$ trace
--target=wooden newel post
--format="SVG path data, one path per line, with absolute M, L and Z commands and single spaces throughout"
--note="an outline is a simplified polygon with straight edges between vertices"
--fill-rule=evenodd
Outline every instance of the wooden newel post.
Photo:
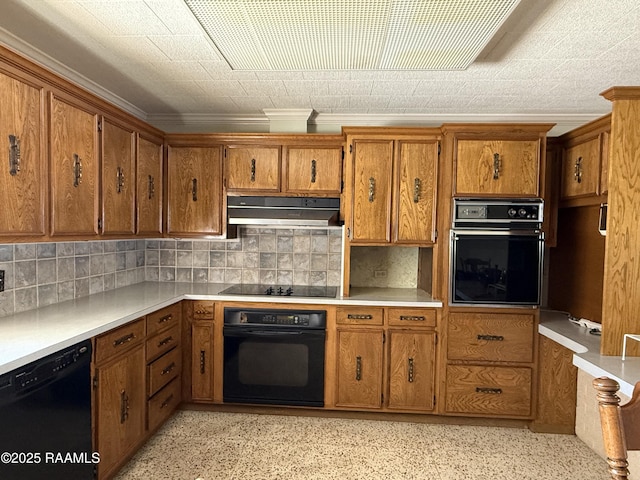
M 624 434 L 624 429 L 622 416 L 620 408 L 620 399 L 616 393 L 619 388 L 618 383 L 610 378 L 602 377 L 593 380 L 593 386 L 597 390 L 597 394 L 605 451 L 610 472 L 613 479 L 627 479 L 629 475 L 627 456 L 627 447 Z

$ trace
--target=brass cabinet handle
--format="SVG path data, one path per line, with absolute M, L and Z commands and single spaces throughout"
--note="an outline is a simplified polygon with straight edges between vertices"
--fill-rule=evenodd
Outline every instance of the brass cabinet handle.
M 401 315 L 400 318 L 401 321 L 425 321 L 427 317 L 423 316 L 409 316 Z
M 197 201 L 197 179 L 195 178 L 193 179 L 192 180 L 192 199 L 193 201 Z
M 169 314 L 162 317 L 158 320 L 158 324 L 161 324 L 171 320 L 172 318 L 172 314 Z
M 152 199 L 154 197 L 155 191 L 155 183 L 154 178 L 152 175 L 148 175 L 148 199 Z
M 205 372 L 205 362 L 206 352 L 205 350 L 201 350 L 200 353 L 200 374 L 204 374 Z
M 161 371 L 161 376 L 163 376 L 171 372 L 176 366 L 175 362 L 171 362 L 170 364 Z
M 355 377 L 356 381 L 361 381 L 362 377 L 362 360 L 361 356 L 357 356 L 356 359 L 356 373 Z
M 131 333 L 118 339 L 114 340 L 113 345 L 115 347 L 125 344 L 129 342 L 135 338 L 135 333 Z
M 312 159 L 311 162 L 311 183 L 316 183 L 317 165 L 317 161 L 314 159 Z
M 125 182 L 125 180 L 124 169 L 118 166 L 116 175 L 117 179 L 116 184 L 116 191 L 118 194 L 121 193 L 124 188 Z
M 414 203 L 419 203 L 421 192 L 421 182 L 420 178 L 415 178 L 414 181 L 414 194 L 413 199 Z
M 414 379 L 414 360 L 411 356 L 408 359 L 408 381 L 409 383 L 413 383 Z
M 9 134 L 9 171 L 10 175 L 15 176 L 20 170 L 20 150 L 19 139 L 15 135 Z
M 500 156 L 498 153 L 494 153 L 493 162 L 493 179 L 495 180 L 499 179 L 501 162 L 500 160 Z
M 502 394 L 502 390 L 501 388 L 483 387 L 476 387 L 476 393 L 491 394 Z
M 369 178 L 369 183 L 368 198 L 369 202 L 373 202 L 374 201 L 375 191 L 375 180 L 374 176 Z
M 170 404 L 174 397 L 173 393 L 164 400 L 160 407 L 160 409 L 166 408 Z
M 129 415 L 129 398 L 124 389 L 123 389 L 120 394 L 121 405 L 120 406 L 120 423 L 122 424 L 128 419 Z
M 255 182 L 256 178 L 256 162 L 255 158 L 252 158 L 251 161 L 251 173 L 250 180 L 251 182 Z
M 348 319 L 365 320 L 369 320 L 373 319 L 373 316 L 369 314 L 348 314 L 347 317 Z
M 504 336 L 498 335 L 497 335 L 478 334 L 477 337 L 478 340 L 493 341 L 504 341 Z
M 581 183 L 582 177 L 582 157 L 578 157 L 575 162 L 574 167 L 574 179 L 577 183 Z
M 80 155 L 73 153 L 73 168 L 74 182 L 72 186 L 77 187 L 80 185 L 82 177 L 82 161 L 79 156 Z
M 158 347 L 162 347 L 172 342 L 173 340 L 172 336 L 170 336 L 165 338 L 158 343 Z

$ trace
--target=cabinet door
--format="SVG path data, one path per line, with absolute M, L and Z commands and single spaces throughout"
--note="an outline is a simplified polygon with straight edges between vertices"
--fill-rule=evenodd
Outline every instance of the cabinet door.
M 240 146 L 226 146 L 225 151 L 224 173 L 227 191 L 245 192 L 250 191 L 261 191 L 280 192 L 280 147 Z
M 192 337 L 192 383 L 191 392 L 193 401 L 213 401 L 213 322 L 201 321 L 193 322 L 191 329 Z
M 167 233 L 171 234 L 182 235 L 220 234 L 222 230 L 222 218 L 221 157 L 222 151 L 221 147 L 169 147 L 168 154 L 168 210 Z
M 145 423 L 145 406 L 146 402 L 145 387 L 145 371 L 144 348 L 140 345 L 112 362 L 96 369 L 98 377 L 98 388 L 96 396 L 97 438 L 97 449 L 100 453 L 99 477 L 104 478 L 110 475 L 113 471 L 140 441 L 144 435 Z
M 341 191 L 342 175 L 342 147 L 326 148 L 300 147 L 292 147 L 287 150 L 286 169 L 286 180 L 285 191 L 293 193 L 322 193 L 339 195 Z
M 390 338 L 389 371 L 389 394 L 388 407 L 392 409 L 408 409 L 424 411 L 434 410 L 435 350 L 435 332 L 431 331 L 417 332 L 391 330 L 389 334 Z
M 438 142 L 434 140 L 428 142 L 406 141 L 398 141 L 397 150 L 396 168 L 398 180 L 398 194 L 395 200 L 396 227 L 394 241 L 399 243 L 434 242 L 437 170 L 438 150 Z
M 380 408 L 382 403 L 383 344 L 383 332 L 379 330 L 360 331 L 338 330 L 338 348 L 337 399 L 336 406 L 347 407 Z
M 353 171 L 352 230 L 350 238 L 352 242 L 390 242 L 391 211 L 391 199 L 393 148 L 394 141 L 375 141 L 355 140 L 353 144 Z
M 60 98 L 52 96 L 51 103 L 51 120 L 50 131 L 52 235 L 93 235 L 98 233 L 98 211 L 99 207 L 98 188 L 98 148 L 97 115 L 89 110 L 71 104 Z
M 2 207 L 0 211 L 0 235 L 44 235 L 44 189 L 46 185 L 43 140 L 43 92 L 41 87 L 34 86 L 15 78 L 0 73 L 0 135 L 2 158 L 0 165 L 0 200 Z
M 526 197 L 539 195 L 540 149 L 540 140 L 471 140 L 463 139 L 457 141 L 457 149 L 455 194 L 460 195 L 491 195 L 522 196 Z
M 137 233 L 141 235 L 156 235 L 162 233 L 162 156 L 163 148 L 161 144 L 139 136 L 138 141 L 137 170 L 137 189 L 136 193 L 137 205 Z
M 134 204 L 135 184 L 135 131 L 122 127 L 104 118 L 102 124 L 102 234 L 135 234 L 135 208 Z
M 572 198 L 588 196 L 594 196 L 598 194 L 600 178 L 600 141 L 598 136 L 582 143 L 564 149 L 562 163 L 562 175 L 561 200 Z

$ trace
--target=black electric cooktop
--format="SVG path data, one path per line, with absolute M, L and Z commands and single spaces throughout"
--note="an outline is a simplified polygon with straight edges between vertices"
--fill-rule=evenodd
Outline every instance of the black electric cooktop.
M 335 298 L 337 294 L 337 287 L 312 286 L 296 285 L 274 285 L 252 284 L 237 284 L 220 291 L 220 295 L 236 295 L 259 296 L 281 296 L 304 297 L 318 297 Z

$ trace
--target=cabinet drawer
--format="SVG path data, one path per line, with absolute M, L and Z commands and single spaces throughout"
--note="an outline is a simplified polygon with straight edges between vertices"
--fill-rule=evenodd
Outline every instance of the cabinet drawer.
M 531 415 L 531 387 L 532 373 L 530 368 L 492 367 L 454 365 L 447 367 L 446 391 L 445 408 L 447 413 L 460 413 L 517 416 L 527 417 Z
M 337 308 L 337 314 L 336 321 L 338 324 L 365 325 L 383 325 L 383 308 L 359 307 L 349 307 L 347 308 Z
M 181 402 L 181 378 L 179 375 L 148 401 L 148 427 L 149 431 L 153 431 L 165 421 Z
M 192 318 L 195 320 L 214 320 L 214 302 L 210 301 L 193 301 L 193 311 Z
M 453 360 L 475 360 L 521 362 L 533 362 L 534 329 L 535 325 L 534 315 L 526 314 L 473 314 L 451 313 L 448 322 L 448 359 Z
M 149 396 L 152 396 L 166 384 L 181 373 L 181 351 L 178 347 L 174 349 L 151 363 L 148 368 L 148 392 Z
M 406 309 L 388 308 L 388 324 L 393 326 L 420 327 L 436 327 L 436 310 L 420 309 Z
M 179 323 L 181 308 L 180 302 L 175 304 L 147 315 L 147 334 L 151 335 L 152 334 L 163 329 L 168 328 Z
M 180 334 L 180 329 L 179 325 L 175 325 L 171 328 L 163 331 L 148 339 L 146 343 L 146 360 L 149 361 L 165 353 L 174 347 L 179 344 Z
M 119 353 L 127 350 L 132 346 L 142 341 L 145 335 L 145 325 L 144 318 L 141 318 L 100 336 L 96 340 L 96 351 L 95 355 L 96 363 L 100 363 L 105 360 Z

